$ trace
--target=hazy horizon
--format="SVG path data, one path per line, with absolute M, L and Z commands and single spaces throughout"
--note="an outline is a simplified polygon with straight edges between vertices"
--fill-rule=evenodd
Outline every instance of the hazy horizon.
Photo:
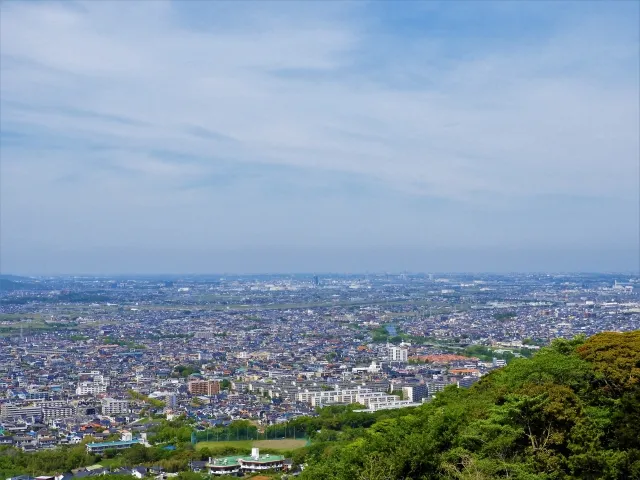
M 640 272 L 640 4 L 636 2 L 243 2 L 103 1 L 2 2 L 0 20 L 0 272 L 22 274 L 114 272 L 421 271 L 625 271 Z
M 415 249 L 398 252 L 392 249 L 381 249 L 377 252 L 364 248 L 341 252 L 321 250 L 309 254 L 291 249 L 275 251 L 255 250 L 228 251 L 221 255 L 215 255 L 205 251 L 166 251 L 161 255 L 155 256 L 149 252 L 108 252 L 114 266 L 107 268 L 101 267 L 101 256 L 90 252 L 58 252 L 52 264 L 43 256 L 39 264 L 40 270 L 1 271 L 5 274 L 28 275 L 195 275 L 299 274 L 304 273 L 328 274 L 405 272 L 426 273 L 613 273 L 638 275 L 640 269 L 626 262 L 625 254 L 616 259 L 602 257 L 607 252 L 576 250 L 560 252 L 550 255 L 546 251 L 490 250 L 463 251 L 447 249 L 427 252 Z M 65 270 L 63 266 L 79 262 L 90 267 L 85 270 Z M 496 265 L 511 265 L 515 268 L 497 268 Z M 247 268 L 241 269 L 236 266 L 245 263 Z M 384 262 L 379 259 L 382 254 L 386 257 Z M 537 268 L 527 268 L 534 263 Z M 630 256 L 634 252 L 623 252 Z M 128 264 L 124 267 L 125 258 Z
M 329 272 L 301 272 L 218 272 L 198 273 L 188 272 L 176 273 L 85 273 L 79 272 L 75 273 L 27 274 L 0 274 L 0 278 L 49 278 L 62 277 L 85 278 L 112 278 L 149 279 L 168 280 L 181 278 L 232 277 L 267 277 L 271 276 L 278 277 L 309 277 L 318 276 L 319 278 L 337 276 L 376 276 L 389 275 L 396 276 L 400 275 L 419 276 L 454 276 L 475 275 L 479 276 L 488 275 L 492 276 L 513 275 L 545 275 L 562 277 L 575 275 L 580 276 L 599 275 L 606 276 L 629 276 L 633 278 L 640 276 L 637 272 L 611 271 L 594 272 L 584 271 L 562 271 L 554 272 L 536 271 L 526 272 L 520 271 L 508 272 L 474 271 L 470 272 L 458 271 L 451 272 L 443 271 L 395 271 Z

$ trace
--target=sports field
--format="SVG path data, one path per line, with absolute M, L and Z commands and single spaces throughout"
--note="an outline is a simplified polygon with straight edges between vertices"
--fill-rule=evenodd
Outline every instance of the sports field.
M 281 439 L 277 440 L 249 440 L 209 442 L 205 441 L 196 444 L 196 451 L 206 447 L 209 448 L 214 449 L 222 447 L 232 447 L 249 449 L 253 447 L 284 451 L 288 450 L 292 450 L 303 447 L 307 444 L 307 440 L 301 439 Z

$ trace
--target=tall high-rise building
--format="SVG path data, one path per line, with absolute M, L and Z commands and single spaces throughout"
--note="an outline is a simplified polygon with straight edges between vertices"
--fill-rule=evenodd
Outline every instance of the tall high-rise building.
M 315 286 L 319 286 L 319 279 L 317 275 L 314 275 L 313 279 L 313 283 Z

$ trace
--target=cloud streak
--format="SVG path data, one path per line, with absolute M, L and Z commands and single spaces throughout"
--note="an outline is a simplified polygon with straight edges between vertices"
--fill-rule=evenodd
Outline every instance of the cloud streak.
M 223 235 L 198 223 L 213 203 L 226 205 L 214 217 L 225 228 L 235 228 L 244 214 L 274 243 L 310 244 L 311 239 L 297 234 L 275 210 L 312 214 L 337 233 L 325 239 L 335 246 L 357 243 L 362 236 L 345 228 L 354 222 L 388 245 L 451 243 L 469 235 L 495 248 L 503 243 L 491 230 L 521 228 L 520 235 L 504 234 L 508 246 L 531 241 L 533 229 L 551 229 L 561 245 L 570 244 L 575 234 L 564 217 L 541 198 L 601 199 L 606 224 L 623 236 L 627 248 L 638 242 L 638 27 L 627 19 L 639 10 L 635 3 L 572 10 L 565 5 L 542 10 L 530 3 L 517 9 L 500 3 L 475 7 L 486 19 L 486 31 L 454 5 L 403 5 L 404 15 L 392 14 L 376 3 L 301 4 L 281 3 L 123 2 L 6 2 L 1 15 L 2 200 L 4 260 L 38 228 L 54 232 L 48 245 L 57 247 L 78 241 L 65 234 L 74 223 L 59 213 L 61 208 L 90 226 L 92 211 L 100 213 L 106 226 L 125 221 L 137 235 L 121 237 L 99 226 L 101 244 L 114 246 L 158 242 L 156 222 L 162 223 L 160 213 L 203 242 L 185 241 L 185 245 L 235 246 L 241 235 Z M 569 214 L 583 222 L 593 210 L 593 202 L 570 201 Z M 440 240 L 413 225 L 417 215 L 440 228 Z M 359 204 L 389 204 L 385 218 Z M 534 226 L 523 225 L 514 218 L 525 213 L 541 220 Z M 246 204 L 266 206 L 262 221 Z M 486 225 L 474 225 L 469 214 L 490 219 Z M 312 236 L 326 236 L 318 226 L 309 226 Z M 446 207 L 431 207 L 430 199 L 445 202 Z M 393 229 L 409 233 L 402 241 Z M 85 206 L 72 205 L 80 197 Z

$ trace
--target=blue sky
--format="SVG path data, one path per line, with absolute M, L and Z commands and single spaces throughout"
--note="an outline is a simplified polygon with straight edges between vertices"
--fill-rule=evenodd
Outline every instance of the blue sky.
M 299 271 L 637 271 L 639 266 L 640 194 L 639 2 L 238 2 L 104 1 L 79 2 L 9 1 L 0 5 L 0 128 L 0 273 L 173 273 Z

